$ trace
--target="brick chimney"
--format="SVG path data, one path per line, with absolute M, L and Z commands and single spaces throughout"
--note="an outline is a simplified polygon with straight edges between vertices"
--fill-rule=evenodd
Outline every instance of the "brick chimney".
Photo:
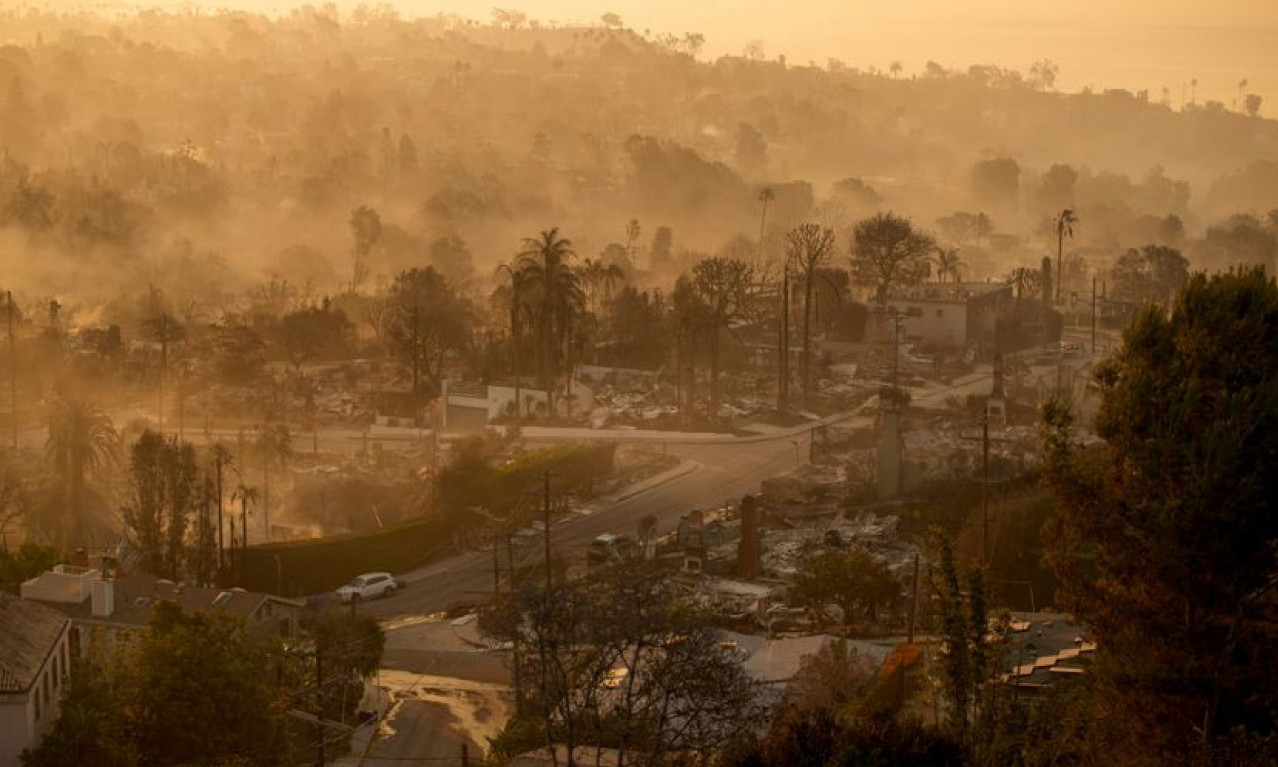
M 742 498 L 740 511 L 741 521 L 741 536 L 738 553 L 738 572 L 741 577 L 749 578 L 758 577 L 761 567 L 761 544 L 759 526 L 759 519 L 758 496 L 748 495 Z

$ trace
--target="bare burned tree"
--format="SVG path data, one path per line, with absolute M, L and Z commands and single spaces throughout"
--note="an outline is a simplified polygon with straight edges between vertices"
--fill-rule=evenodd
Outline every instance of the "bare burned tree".
M 812 310 L 815 275 L 831 259 L 835 245 L 835 235 L 831 229 L 809 223 L 801 225 L 787 234 L 788 261 L 802 276 L 804 285 L 802 367 L 802 389 L 805 406 L 810 402 L 810 351 Z
M 532 725 L 541 729 L 546 745 L 563 747 L 569 766 L 584 762 L 583 747 L 618 749 L 618 767 L 661 764 L 674 754 L 708 754 L 745 735 L 762 714 L 757 686 L 742 669 L 738 651 L 723 643 L 718 633 L 692 608 L 675 597 L 659 576 L 628 565 L 597 578 L 557 584 L 553 600 L 531 585 L 502 602 L 484 621 L 492 633 L 512 640 L 525 649 L 514 669 L 526 697 L 519 703 L 525 722 L 513 721 L 511 727 Z
M 703 260 L 694 267 L 691 285 L 706 307 L 711 334 L 709 339 L 710 361 L 710 420 L 718 420 L 718 405 L 720 361 L 720 335 L 743 310 L 753 277 L 753 269 L 740 260 L 715 257 Z

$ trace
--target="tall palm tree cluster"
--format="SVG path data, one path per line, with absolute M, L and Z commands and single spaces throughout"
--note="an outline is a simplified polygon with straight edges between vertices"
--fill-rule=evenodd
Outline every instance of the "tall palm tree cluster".
M 513 267 L 506 267 L 511 279 L 510 313 L 511 333 L 517 359 L 520 352 L 521 319 L 527 318 L 535 334 L 538 380 L 547 394 L 548 415 L 555 416 L 555 387 L 571 346 L 574 324 L 581 316 L 587 304 L 581 273 L 570 264 L 575 257 L 571 241 L 561 236 L 558 227 L 540 232 L 538 236 L 525 239 Z

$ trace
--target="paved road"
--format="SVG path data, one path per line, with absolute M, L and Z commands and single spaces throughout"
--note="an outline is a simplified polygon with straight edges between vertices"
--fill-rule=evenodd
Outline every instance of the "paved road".
M 592 539 L 603 532 L 635 533 L 639 519 L 651 514 L 658 519 L 658 532 L 667 532 L 675 527 L 681 515 L 694 508 L 712 508 L 758 490 L 762 480 L 794 468 L 801 457 L 806 458 L 809 440 L 807 430 L 763 438 L 748 438 L 728 443 L 699 444 L 668 444 L 668 452 L 687 462 L 651 488 L 611 503 L 605 502 L 588 514 L 571 515 L 552 525 L 552 540 L 556 553 L 581 558 Z M 493 585 L 491 552 L 474 552 L 449 558 L 401 576 L 407 587 L 395 595 L 360 607 L 361 611 L 380 617 L 438 612 L 456 604 L 484 600 L 491 594 Z M 522 557 L 535 559 L 542 543 L 539 536 L 523 545 Z
M 437 701 L 406 699 L 398 702 L 385 725 L 393 732 L 387 737 L 379 738 L 358 763 L 366 767 L 401 767 L 406 763 L 460 765 L 462 744 L 467 744 L 470 758 L 477 764 L 482 757 L 483 749 L 470 738 L 463 734 L 460 723 L 444 704 Z

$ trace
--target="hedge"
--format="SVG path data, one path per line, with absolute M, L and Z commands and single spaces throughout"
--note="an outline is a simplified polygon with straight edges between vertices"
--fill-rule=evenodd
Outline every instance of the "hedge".
M 450 551 L 456 524 L 447 520 L 463 517 L 451 509 L 436 509 L 424 516 L 376 531 L 261 545 L 234 552 L 233 564 L 236 584 L 252 590 L 296 596 L 326 592 L 334 589 L 362 573 L 373 571 L 406 572 L 446 556 Z M 616 445 L 606 444 L 572 445 L 526 452 L 497 469 L 503 488 L 510 492 L 533 486 L 547 468 L 552 471 L 555 492 L 576 492 L 612 471 Z

